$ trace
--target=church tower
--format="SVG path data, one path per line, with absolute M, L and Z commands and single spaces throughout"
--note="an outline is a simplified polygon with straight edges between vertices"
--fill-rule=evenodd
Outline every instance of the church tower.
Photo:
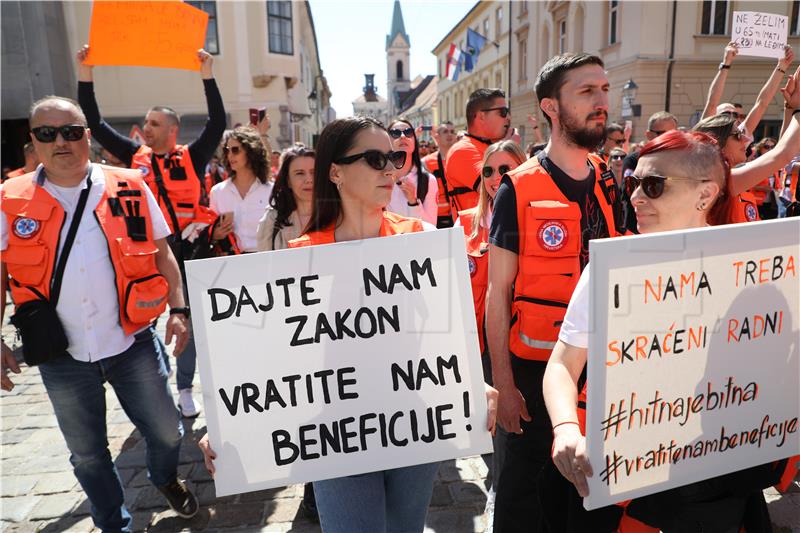
M 387 95 L 389 106 L 389 116 L 394 117 L 399 110 L 401 94 L 410 91 L 410 39 L 405 31 L 403 18 L 399 0 L 395 0 L 390 34 L 386 38 L 387 70 Z

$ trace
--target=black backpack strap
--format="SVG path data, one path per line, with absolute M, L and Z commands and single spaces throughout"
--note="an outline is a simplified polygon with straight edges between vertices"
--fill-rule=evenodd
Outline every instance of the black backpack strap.
M 416 190 L 418 201 L 422 204 L 427 194 L 429 187 L 429 175 L 426 171 L 421 168 L 418 169 L 417 184 Z
M 90 166 L 87 178 L 86 186 L 82 191 L 61 252 L 53 275 L 51 280 L 50 297 L 51 305 L 55 308 L 59 299 L 62 282 L 67 260 L 74 242 L 81 219 L 87 202 L 88 196 L 92 186 L 91 177 L 92 166 Z
M 157 186 L 160 198 L 166 207 L 174 229 L 174 239 L 178 241 L 180 240 L 180 228 L 176 214 L 170 198 L 169 197 L 164 183 L 162 174 L 156 158 L 155 153 L 151 153 L 151 164 L 155 182 Z
M 441 152 L 437 152 L 438 170 L 439 174 L 438 176 L 441 180 L 442 184 L 444 188 L 444 192 L 447 202 L 450 203 L 450 191 L 449 193 L 445 172 L 444 163 L 442 159 Z M 436 175 L 436 173 L 433 174 Z

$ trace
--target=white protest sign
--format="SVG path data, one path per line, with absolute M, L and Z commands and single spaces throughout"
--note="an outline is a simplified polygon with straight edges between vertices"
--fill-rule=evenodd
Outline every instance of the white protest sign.
M 777 58 L 784 57 L 783 47 L 787 44 L 789 20 L 787 16 L 766 13 L 746 11 L 734 11 L 733 16 L 733 24 L 732 39 L 738 46 L 739 53 L 743 55 Z
M 458 228 L 327 245 L 186 262 L 187 278 L 210 443 L 217 454 L 215 482 L 218 496 L 431 462 L 490 452 L 492 439 L 486 428 L 486 401 L 463 234 Z
M 583 502 L 588 510 L 800 454 L 800 372 L 800 218 L 778 220 L 596 241 L 590 245 L 590 331 L 587 391 L 587 447 L 594 474 L 589 480 L 590 494 Z

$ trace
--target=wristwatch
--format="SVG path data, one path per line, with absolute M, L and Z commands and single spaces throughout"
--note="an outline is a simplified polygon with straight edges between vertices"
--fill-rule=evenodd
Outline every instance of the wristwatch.
M 170 315 L 179 314 L 183 314 L 187 319 L 190 318 L 190 309 L 187 305 L 187 307 L 174 307 L 170 309 L 169 313 Z
M 725 64 L 723 61 L 721 64 L 720 62 L 718 69 L 721 70 L 726 69 L 730 69 L 731 67 L 731 65 L 729 64 Z
M 419 206 L 419 200 L 416 200 L 414 203 L 408 202 L 407 203 L 408 206 L 411 207 Z

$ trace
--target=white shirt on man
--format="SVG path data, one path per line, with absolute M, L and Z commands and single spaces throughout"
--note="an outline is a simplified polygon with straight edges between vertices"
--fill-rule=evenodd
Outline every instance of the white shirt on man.
M 259 222 L 268 207 L 273 185 L 271 182 L 263 183 L 257 179 L 252 183 L 247 193 L 242 197 L 232 179 L 228 179 L 213 186 L 210 193 L 210 208 L 218 214 L 233 212 L 233 231 L 239 251 L 253 252 L 258 251 L 257 240 L 257 230 Z
M 105 191 L 105 177 L 101 166 L 92 165 L 91 173 L 92 185 L 65 269 L 56 310 L 66 333 L 69 343 L 68 352 L 76 361 L 93 362 L 120 354 L 129 348 L 134 342 L 134 335 L 126 335 L 119 322 L 119 305 L 114 270 L 109 254 L 109 246 L 115 245 L 107 241 L 94 213 Z M 58 187 L 45 178 L 43 186 L 64 209 L 66 216 L 59 239 L 59 256 L 76 210 L 81 191 L 86 188 L 86 178 L 76 187 Z M 148 187 L 144 187 L 152 223 L 154 241 L 167 237 L 171 232 L 156 201 Z M 9 225 L 6 215 L 1 215 L 0 220 L 0 251 L 7 250 Z M 40 164 L 32 180 L 37 181 L 43 168 Z
M 587 264 L 582 273 L 571 297 L 559 334 L 559 340 L 576 347 L 588 349 L 589 325 L 589 269 Z

